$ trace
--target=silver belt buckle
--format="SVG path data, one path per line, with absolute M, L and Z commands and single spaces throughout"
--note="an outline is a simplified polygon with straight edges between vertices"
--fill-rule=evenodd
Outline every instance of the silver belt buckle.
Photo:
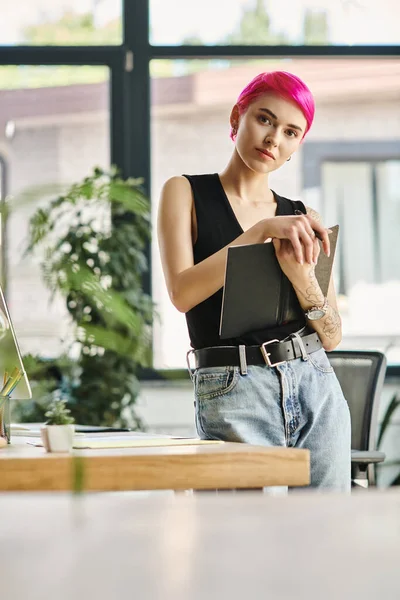
M 195 355 L 194 349 L 190 349 L 186 354 L 186 361 L 187 367 L 189 374 L 191 380 L 193 381 L 193 374 L 192 369 L 190 363 L 190 356 L 193 352 L 193 355 Z
M 271 368 L 282 364 L 287 361 L 282 361 L 274 363 L 271 363 L 270 358 L 270 353 L 268 353 L 265 347 L 270 344 L 281 341 L 277 339 L 274 339 L 263 343 L 260 347 L 261 352 L 266 363 Z

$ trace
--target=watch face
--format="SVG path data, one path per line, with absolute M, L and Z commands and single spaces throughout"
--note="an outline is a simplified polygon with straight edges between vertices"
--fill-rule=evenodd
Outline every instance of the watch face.
M 326 313 L 327 312 L 321 309 L 316 308 L 309 310 L 306 314 L 308 319 L 311 320 L 316 320 L 320 319 L 324 317 Z

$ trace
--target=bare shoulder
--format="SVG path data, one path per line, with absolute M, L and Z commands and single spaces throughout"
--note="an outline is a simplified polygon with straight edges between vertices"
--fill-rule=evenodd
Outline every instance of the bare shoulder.
M 309 214 L 315 221 L 322 222 L 322 219 L 320 215 L 317 211 L 312 208 L 308 206 L 306 206 L 307 214 Z
M 160 235 L 167 230 L 181 235 L 180 227 L 189 228 L 190 231 L 191 224 L 193 201 L 191 186 L 188 180 L 182 176 L 175 176 L 170 178 L 165 182 L 161 191 L 158 210 L 158 224 Z
M 193 266 L 192 211 L 193 202 L 190 182 L 184 176 L 173 176 L 165 182 L 162 189 L 158 211 L 157 229 L 160 254 L 166 283 L 170 294 L 174 293 L 177 278 L 180 273 Z
M 187 178 L 183 176 L 174 176 L 165 181 L 163 186 L 161 194 L 162 198 L 165 197 L 176 197 L 177 195 L 181 198 L 185 198 L 188 200 L 192 199 L 191 187 L 189 182 Z
M 158 210 L 158 225 L 160 234 L 164 234 L 168 231 L 172 235 L 181 235 L 181 227 L 185 228 L 189 227 L 190 230 L 193 201 L 191 186 L 188 180 L 182 176 L 174 176 L 166 180 L 162 188 L 160 198 Z

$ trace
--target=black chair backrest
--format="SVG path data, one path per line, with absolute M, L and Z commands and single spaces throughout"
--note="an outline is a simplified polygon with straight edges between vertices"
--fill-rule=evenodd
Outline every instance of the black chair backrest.
M 327 353 L 327 355 L 339 381 L 350 409 L 352 430 L 352 449 L 359 450 L 374 450 L 376 446 L 378 412 L 380 399 L 386 371 L 386 358 L 383 353 L 376 351 L 354 351 L 337 350 Z

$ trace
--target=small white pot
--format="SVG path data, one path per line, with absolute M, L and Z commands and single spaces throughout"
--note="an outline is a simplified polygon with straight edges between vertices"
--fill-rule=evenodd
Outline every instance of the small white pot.
M 74 438 L 75 428 L 74 424 L 70 424 L 66 425 L 44 425 L 41 429 L 41 435 L 44 447 L 46 448 L 47 452 L 71 452 L 72 450 Z

